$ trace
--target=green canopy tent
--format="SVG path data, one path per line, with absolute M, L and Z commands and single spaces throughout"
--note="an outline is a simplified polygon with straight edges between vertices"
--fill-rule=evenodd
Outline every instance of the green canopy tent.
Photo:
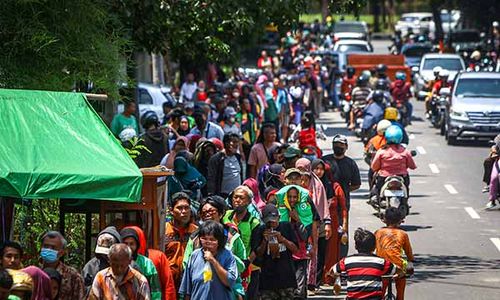
M 143 180 L 142 174 L 133 161 L 93 109 L 88 102 L 84 94 L 78 93 L 0 89 L 0 196 L 30 199 L 50 198 L 113 200 L 127 202 L 139 202 Z

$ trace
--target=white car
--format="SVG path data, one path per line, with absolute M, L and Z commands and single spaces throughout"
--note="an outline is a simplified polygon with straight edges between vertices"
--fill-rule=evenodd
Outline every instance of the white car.
M 373 52 L 373 49 L 370 43 L 366 41 L 362 40 L 347 39 L 345 40 L 340 40 L 336 42 L 334 46 L 333 51 L 348 53 L 353 52 Z
M 403 37 L 408 34 L 409 30 L 416 34 L 424 33 L 429 31 L 430 25 L 433 19 L 432 13 L 428 12 L 418 12 L 416 13 L 410 13 L 402 14 L 401 19 L 396 23 L 395 28 L 396 31 L 400 30 Z
M 355 39 L 368 40 L 369 36 L 368 29 L 366 22 L 356 21 L 343 21 L 334 23 L 334 36 L 335 40 L 350 39 Z
M 461 21 L 461 11 L 457 10 L 453 10 L 449 11 L 444 9 L 442 10 L 441 11 L 441 16 L 442 28 L 444 33 L 449 33 L 451 28 L 451 32 L 458 29 L 462 26 Z M 429 30 L 432 37 L 435 37 L 435 22 L 431 21 L 429 25 Z
M 415 82 L 417 91 L 421 91 L 425 85 L 428 81 L 434 79 L 433 68 L 438 66 L 449 71 L 450 75 L 449 77 L 449 81 L 453 81 L 456 75 L 461 71 L 465 70 L 465 64 L 461 56 L 454 54 L 439 54 L 425 54 L 422 58 L 418 72 L 415 76 Z
M 138 106 L 139 116 L 141 116 L 147 111 L 153 111 L 156 113 L 160 120 L 164 117 L 163 108 L 163 102 L 171 102 L 175 107 L 176 101 L 170 93 L 171 88 L 163 86 L 142 83 L 138 83 L 135 92 L 136 102 Z M 119 113 L 123 112 L 124 108 L 123 104 L 119 104 L 117 108 L 118 112 Z

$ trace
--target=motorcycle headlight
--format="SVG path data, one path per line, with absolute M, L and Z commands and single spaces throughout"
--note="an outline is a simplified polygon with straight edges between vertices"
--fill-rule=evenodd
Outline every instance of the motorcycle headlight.
M 462 111 L 451 109 L 450 112 L 450 118 L 454 120 L 461 121 L 469 121 L 469 119 L 467 115 L 464 111 Z

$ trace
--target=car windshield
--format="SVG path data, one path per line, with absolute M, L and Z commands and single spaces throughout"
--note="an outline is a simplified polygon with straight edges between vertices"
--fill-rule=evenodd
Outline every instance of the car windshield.
M 361 33 L 365 33 L 365 29 L 363 25 L 362 24 L 346 23 L 339 22 L 334 25 L 334 32 L 350 32 Z
M 477 78 L 475 79 L 462 79 L 458 81 L 457 86 L 455 91 L 455 95 L 462 97 L 475 97 L 494 98 L 498 98 L 500 94 L 500 79 L 484 78 Z
M 431 47 L 409 47 L 404 51 L 403 55 L 409 57 L 421 57 L 425 54 L 431 52 Z
M 422 69 L 425 70 L 431 70 L 435 67 L 439 66 L 444 69 L 452 71 L 458 71 L 463 69 L 460 59 L 456 58 L 429 58 L 425 59 L 424 64 Z
M 471 31 L 467 32 L 456 32 L 452 33 L 452 42 L 458 43 L 465 42 L 479 42 L 480 40 L 480 36 L 479 32 Z
M 410 16 L 403 16 L 402 18 L 401 16 L 401 21 L 406 22 L 413 22 L 419 19 L 418 17 Z
M 346 45 L 341 45 L 338 47 L 338 51 L 343 52 L 369 52 L 369 50 L 367 46 L 365 45 L 358 45 L 350 44 L 352 45 L 344 44 Z

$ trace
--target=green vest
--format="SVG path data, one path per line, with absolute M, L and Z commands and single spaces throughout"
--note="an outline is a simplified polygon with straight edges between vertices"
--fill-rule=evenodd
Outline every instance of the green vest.
M 295 185 L 287 185 L 279 190 L 276 194 L 278 208 L 280 215 L 280 221 L 290 221 L 289 211 L 293 209 L 288 202 L 287 192 L 292 188 L 298 189 L 299 193 L 299 199 L 294 208 L 297 212 L 302 224 L 307 227 L 309 225 L 313 223 L 313 217 L 311 205 L 308 200 L 309 198 L 309 192 L 305 189 L 299 186 Z

